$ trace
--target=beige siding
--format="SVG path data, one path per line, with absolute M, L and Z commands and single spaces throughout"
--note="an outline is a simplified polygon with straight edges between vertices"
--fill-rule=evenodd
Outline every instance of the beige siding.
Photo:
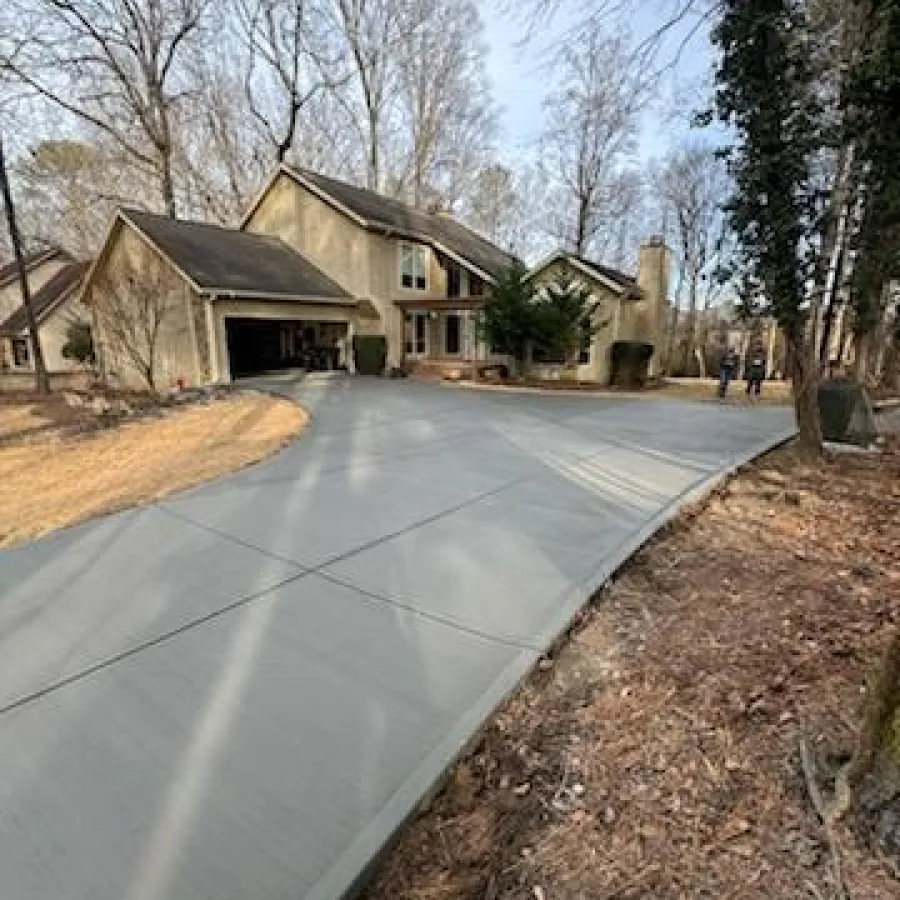
M 187 386 L 201 383 L 203 373 L 198 371 L 198 362 L 189 315 L 190 304 L 200 302 L 184 279 L 127 225 L 118 224 L 111 238 L 113 244 L 107 247 L 94 275 L 86 299 L 90 305 L 109 303 L 113 284 L 123 302 L 139 292 L 152 289 L 161 293 L 165 307 L 156 348 L 156 388 L 163 391 L 174 388 L 180 382 Z M 112 335 L 105 333 L 99 317 L 95 314 L 93 320 L 95 342 L 103 373 L 112 382 L 125 388 L 140 389 L 148 388 L 138 366 L 123 346 L 117 345 Z
M 370 297 L 369 262 L 370 256 L 369 233 L 349 218 L 329 205 L 282 173 L 244 227 L 247 231 L 277 236 L 303 255 L 351 294 L 360 297 Z

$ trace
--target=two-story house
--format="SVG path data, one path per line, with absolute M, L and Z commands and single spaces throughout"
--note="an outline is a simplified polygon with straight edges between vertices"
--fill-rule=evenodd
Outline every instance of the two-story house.
M 153 376 L 157 387 L 214 382 L 281 367 L 330 368 L 353 364 L 349 350 L 354 334 L 384 334 L 390 367 L 495 359 L 476 331 L 476 314 L 497 277 L 515 261 L 514 257 L 444 213 L 420 211 L 374 192 L 283 164 L 256 198 L 237 230 L 121 209 L 86 284 L 84 300 L 94 310 L 95 340 L 103 372 L 123 385 L 136 386 L 146 379 L 146 357 L 153 357 Z M 623 277 L 612 279 L 614 304 L 640 303 L 643 285 Z M 598 349 L 591 377 L 602 378 L 604 349 Z M 614 339 L 620 331 L 610 328 L 603 339 Z M 617 323 L 627 318 L 617 306 Z

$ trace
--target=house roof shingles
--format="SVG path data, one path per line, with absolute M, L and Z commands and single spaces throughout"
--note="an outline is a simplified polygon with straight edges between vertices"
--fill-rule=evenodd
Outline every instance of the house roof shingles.
M 43 317 L 52 310 L 55 306 L 79 288 L 91 264 L 91 261 L 81 261 L 68 264 L 60 270 L 32 295 L 31 301 L 36 321 L 40 323 Z M 27 329 L 28 325 L 24 305 L 15 310 L 0 326 L 0 334 L 13 336 Z
M 629 290 L 635 290 L 638 288 L 637 281 L 632 277 L 627 275 L 619 270 L 598 263 L 580 256 L 573 256 L 572 258 L 577 259 L 580 263 L 596 273 L 609 279 Z
M 372 230 L 398 232 L 404 235 L 430 241 L 463 258 L 494 279 L 515 261 L 515 257 L 448 215 L 441 213 L 427 213 L 413 208 L 398 200 L 384 196 L 373 191 L 343 182 L 306 169 L 284 166 L 286 171 L 303 181 L 309 182 L 340 205 L 365 221 L 367 227 Z
M 24 255 L 23 260 L 27 272 L 31 270 L 41 263 L 59 258 L 66 259 L 70 258 L 66 252 L 58 248 L 45 248 Z M 17 261 L 13 260 L 0 267 L 0 289 L 16 279 L 18 272 Z
M 311 297 L 328 301 L 347 301 L 353 299 L 344 289 L 277 237 L 256 234 L 199 222 L 180 220 L 133 209 L 123 209 L 120 213 L 189 278 L 203 293 L 221 293 L 236 296 Z

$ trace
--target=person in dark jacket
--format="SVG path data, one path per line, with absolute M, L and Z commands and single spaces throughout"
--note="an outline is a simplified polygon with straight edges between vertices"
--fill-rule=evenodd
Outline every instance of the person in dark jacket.
M 746 392 L 751 399 L 759 399 L 761 395 L 761 388 L 766 372 L 766 361 L 765 356 L 761 348 L 757 348 L 747 357 L 746 370 L 746 379 L 747 383 Z
M 723 352 L 720 360 L 718 396 L 724 399 L 727 395 L 729 384 L 736 373 L 737 369 L 738 361 L 737 355 L 733 348 L 726 347 Z

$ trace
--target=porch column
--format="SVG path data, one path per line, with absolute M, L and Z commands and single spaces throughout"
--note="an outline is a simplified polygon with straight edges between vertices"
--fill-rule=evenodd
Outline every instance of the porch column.
M 204 303 L 205 321 L 207 333 L 207 342 L 209 350 L 210 368 L 210 381 L 218 384 L 222 379 L 219 357 L 219 346 L 214 307 L 215 296 L 206 299 Z

